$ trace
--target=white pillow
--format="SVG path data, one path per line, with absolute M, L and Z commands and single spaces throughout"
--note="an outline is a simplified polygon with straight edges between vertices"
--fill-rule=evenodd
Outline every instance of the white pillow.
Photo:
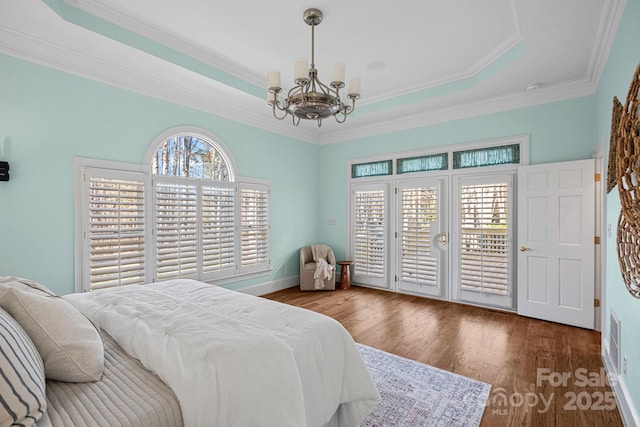
M 17 425 L 32 426 L 46 413 L 45 378 L 42 361 L 33 343 L 15 320 L 4 310 L 0 309 L 0 373 L 0 395 L 3 403 L 0 407 L 0 425 Z
M 97 381 L 101 379 L 104 366 L 104 349 L 102 340 L 97 329 L 87 318 L 68 302 L 59 297 L 30 292 L 11 287 L 0 286 L 0 304 L 22 327 L 35 345 L 44 363 L 45 375 L 47 379 L 69 382 L 84 382 Z

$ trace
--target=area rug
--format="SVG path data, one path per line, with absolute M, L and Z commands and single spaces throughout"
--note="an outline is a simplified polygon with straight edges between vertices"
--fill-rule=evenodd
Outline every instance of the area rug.
M 362 344 L 357 345 L 382 399 L 378 405 L 359 427 L 414 427 L 443 426 L 477 427 L 480 423 L 491 388 L 489 384 L 391 354 Z

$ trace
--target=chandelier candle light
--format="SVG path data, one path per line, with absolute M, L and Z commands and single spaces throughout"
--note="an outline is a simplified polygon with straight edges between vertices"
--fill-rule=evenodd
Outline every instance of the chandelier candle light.
M 273 108 L 273 114 L 276 119 L 281 120 L 291 114 L 294 126 L 299 126 L 300 119 L 311 120 L 317 120 L 319 128 L 323 119 L 334 115 L 338 123 L 344 123 L 348 115 L 354 111 L 356 101 L 360 96 L 360 78 L 351 78 L 349 85 L 349 91 L 347 96 L 351 101 L 351 105 L 347 105 L 340 99 L 340 89 L 345 88 L 345 64 L 337 64 L 333 65 L 332 80 L 329 86 L 325 85 L 318 79 L 314 55 L 314 27 L 322 22 L 323 15 L 321 11 L 311 7 L 305 11 L 303 15 L 304 22 L 311 26 L 311 64 L 310 68 L 305 60 L 298 60 L 295 65 L 295 86 L 290 90 L 284 100 L 279 100 L 279 94 L 282 90 L 279 71 L 269 71 L 267 76 L 268 104 Z M 277 114 L 276 109 L 285 113 L 280 118 Z

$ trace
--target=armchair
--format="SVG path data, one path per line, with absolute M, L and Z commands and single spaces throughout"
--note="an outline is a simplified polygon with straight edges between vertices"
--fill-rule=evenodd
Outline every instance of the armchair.
M 314 245 L 312 246 L 306 246 L 300 249 L 300 289 L 305 291 L 308 290 L 335 290 L 335 269 L 336 263 L 335 256 L 331 248 L 326 245 Z M 318 257 L 323 255 L 331 269 L 330 278 L 324 280 L 324 288 L 316 288 L 314 276 L 317 266 L 316 260 L 314 260 L 314 251 Z

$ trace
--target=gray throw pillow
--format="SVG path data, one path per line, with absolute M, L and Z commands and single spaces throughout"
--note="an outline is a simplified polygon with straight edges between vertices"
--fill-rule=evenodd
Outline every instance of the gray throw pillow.
M 33 343 L 15 320 L 4 310 L 0 309 L 0 373 L 0 401 L 0 425 L 15 425 L 32 426 L 45 415 L 46 407 L 45 382 L 43 363 Z

